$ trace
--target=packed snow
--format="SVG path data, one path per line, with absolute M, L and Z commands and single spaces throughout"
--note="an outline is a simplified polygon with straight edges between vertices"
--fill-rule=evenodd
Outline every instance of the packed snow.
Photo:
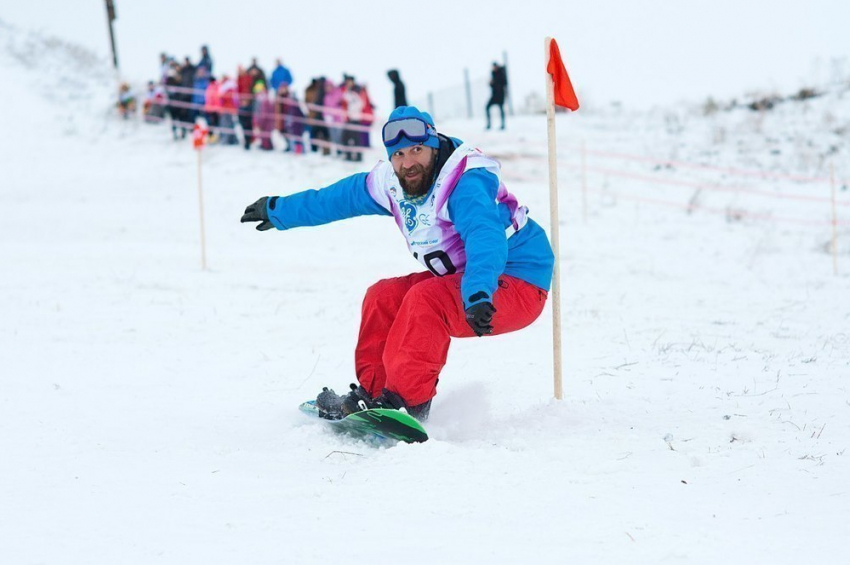
M 196 154 L 189 141 L 173 142 L 167 127 L 120 121 L 110 106 L 115 88 L 106 63 L 62 42 L 1 25 L 0 30 L 1 107 L 5 134 L 0 140 L 0 561 L 11 564 L 48 563 L 532 563 L 840 564 L 850 562 L 850 431 L 848 274 L 850 269 L 848 170 L 838 169 L 838 275 L 832 274 L 830 184 L 748 177 L 633 162 L 603 164 L 631 174 L 775 193 L 698 191 L 590 171 L 585 220 L 578 147 L 722 167 L 826 178 L 830 162 L 847 162 L 847 90 L 760 114 L 741 109 L 705 116 L 684 107 L 645 113 L 612 109 L 558 115 L 565 380 L 565 400 L 552 398 L 551 309 L 528 329 L 504 336 L 454 341 L 433 406 L 428 443 L 377 448 L 339 434 L 296 410 L 326 385 L 342 390 L 353 380 L 353 354 L 363 293 L 376 280 L 418 270 L 392 221 L 374 216 L 317 228 L 259 233 L 238 221 L 245 206 L 261 196 L 317 188 L 371 166 L 383 153 L 373 148 L 363 164 L 212 146 L 202 153 L 208 270 L 201 270 Z M 448 121 L 437 126 L 501 158 L 506 181 L 542 225 L 549 226 L 545 117 L 517 116 L 504 132 L 485 132 L 480 122 Z M 827 200 L 799 203 L 779 195 L 815 195 Z M 44 76 L 51 69 L 64 75 L 45 87 Z M 792 215 L 812 224 L 781 222 Z

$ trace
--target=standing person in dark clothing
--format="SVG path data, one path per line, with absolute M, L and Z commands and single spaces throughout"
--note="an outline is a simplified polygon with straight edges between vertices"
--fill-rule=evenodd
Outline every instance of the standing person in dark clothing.
M 491 96 L 486 108 L 487 120 L 487 129 L 491 128 L 490 110 L 491 106 L 495 105 L 499 107 L 501 118 L 501 129 L 505 130 L 505 116 L 504 107 L 507 84 L 507 76 L 505 67 L 500 65 L 495 61 L 492 67 L 490 84 L 491 90 Z
M 254 137 L 252 135 L 253 129 L 253 76 L 240 65 L 238 69 L 237 83 L 239 106 L 238 115 L 244 138 L 244 149 L 249 150 Z
M 256 57 L 253 57 L 251 66 L 247 70 L 248 74 L 252 76 L 253 82 L 251 86 L 252 90 L 255 85 L 262 80 L 264 87 L 267 83 L 266 76 L 263 70 L 259 66 Z
M 187 124 L 190 120 L 192 116 L 191 110 L 189 105 L 192 101 L 193 95 L 192 89 L 194 88 L 195 76 L 196 69 L 191 63 L 188 56 L 185 56 L 184 62 L 179 71 L 180 75 L 180 86 L 177 101 L 182 109 L 181 118 L 180 122 L 185 122 L 181 126 L 181 137 L 185 137 L 189 126 Z
M 324 123 L 325 119 L 323 108 L 325 104 L 325 97 L 326 77 L 319 77 L 313 79 L 305 91 L 305 103 L 307 103 L 308 113 L 308 118 L 311 120 Z M 318 141 L 321 143 L 311 143 L 311 149 L 314 153 L 321 148 L 323 155 L 330 155 L 331 151 L 329 144 L 330 140 L 330 132 L 327 126 L 314 123 L 310 123 L 310 139 Z
M 196 67 L 202 67 L 206 68 L 207 73 L 208 77 L 212 75 L 213 66 L 213 62 L 210 56 L 208 48 L 206 45 L 201 47 L 201 59 Z
M 180 105 L 182 93 L 178 91 L 181 85 L 180 70 L 178 64 L 173 62 L 168 72 L 165 83 L 167 101 L 168 99 L 167 110 L 171 119 L 173 136 L 176 141 L 178 138 L 178 126 L 176 122 L 182 122 L 186 121 L 184 117 L 185 109 Z M 185 129 L 180 127 L 183 133 L 183 137 L 185 137 Z
M 181 86 L 188 88 L 192 88 L 194 83 L 195 77 L 196 67 L 192 65 L 188 56 L 186 56 L 183 63 L 180 68 L 181 82 Z
M 394 107 L 407 106 L 405 86 L 400 78 L 399 71 L 395 69 L 393 69 L 387 72 L 388 77 L 394 85 Z

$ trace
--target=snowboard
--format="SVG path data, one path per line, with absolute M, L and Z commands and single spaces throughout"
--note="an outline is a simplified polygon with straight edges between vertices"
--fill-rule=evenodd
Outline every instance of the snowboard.
M 357 437 L 369 440 L 379 444 L 393 443 L 395 441 L 402 441 L 408 443 L 417 443 L 426 441 L 429 437 L 421 424 L 414 418 L 408 414 L 397 410 L 380 408 L 376 409 L 369 409 L 351 414 L 340 420 L 330 420 L 319 417 L 319 412 L 313 399 L 300 404 L 299 409 L 308 416 L 318 418 L 332 426 L 335 431 Z

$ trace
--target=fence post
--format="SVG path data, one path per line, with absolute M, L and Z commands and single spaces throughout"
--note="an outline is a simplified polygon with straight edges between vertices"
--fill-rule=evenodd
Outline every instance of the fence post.
M 831 241 L 833 264 L 833 269 L 834 275 L 838 275 L 837 266 L 837 222 L 836 199 L 836 193 L 834 169 L 834 162 L 830 162 L 830 173 L 831 195 L 832 221 L 832 243 Z
M 581 170 L 582 192 L 583 214 L 583 223 L 587 224 L 587 192 L 586 169 L 586 147 L 585 140 L 582 138 L 581 147 Z
M 196 150 L 197 156 L 197 168 L 198 190 L 199 215 L 200 219 L 200 231 L 201 253 L 202 270 L 206 270 L 205 234 L 204 221 L 204 210 L 202 184 L 202 162 L 201 149 Z
M 514 117 L 514 112 L 513 101 L 512 97 L 510 93 L 511 91 L 510 82 L 508 79 L 507 69 L 508 59 L 507 51 L 503 51 L 503 65 L 505 76 L 507 83 L 506 90 L 506 94 L 508 102 L 509 114 Z

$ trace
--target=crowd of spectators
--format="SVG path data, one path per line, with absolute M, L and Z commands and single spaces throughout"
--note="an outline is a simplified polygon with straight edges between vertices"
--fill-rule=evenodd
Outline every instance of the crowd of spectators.
M 254 58 L 249 67 L 238 66 L 235 75 L 214 72 L 214 63 L 207 46 L 202 46 L 200 60 L 194 65 L 187 56 L 181 62 L 163 52 L 160 56 L 160 77 L 148 83 L 143 105 L 144 120 L 151 123 L 170 122 L 174 139 L 183 139 L 202 117 L 209 129 L 209 142 L 227 145 L 241 145 L 247 150 L 253 147 L 269 151 L 274 149 L 274 132 L 278 132 L 285 142 L 285 151 L 301 154 L 309 150 L 327 155 L 342 155 L 348 160 L 360 160 L 364 149 L 370 146 L 369 131 L 374 118 L 374 110 L 365 86 L 357 83 L 353 76 L 346 74 L 338 85 L 324 76 L 312 78 L 301 101 L 292 88 L 293 75 L 279 58 L 269 77 Z M 135 111 L 135 99 L 125 84 L 118 100 L 120 111 L 126 117 Z M 404 96 L 404 87 L 396 70 L 387 74 L 396 86 L 396 101 Z

